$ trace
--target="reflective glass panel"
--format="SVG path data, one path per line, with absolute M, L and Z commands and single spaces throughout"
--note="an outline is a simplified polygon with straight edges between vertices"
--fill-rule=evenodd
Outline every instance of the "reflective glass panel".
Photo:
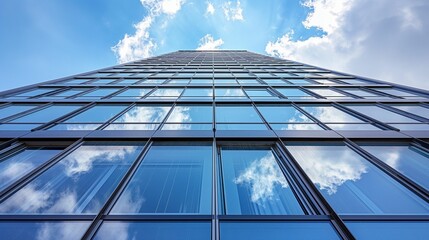
M 169 116 L 167 120 L 167 123 L 183 123 L 188 122 L 186 123 L 195 122 L 209 122 L 211 123 L 213 119 L 213 107 L 210 105 L 197 105 L 199 106 L 193 105 L 177 105 Z
M 429 108 L 424 107 L 416 105 L 393 105 L 393 107 L 409 113 L 415 114 L 415 115 L 423 117 L 429 119 Z
M 274 155 L 270 149 L 222 148 L 221 154 L 222 166 L 222 175 L 226 214 L 239 215 L 239 214 L 248 215 L 299 215 L 304 214 L 290 187 L 288 182 L 280 169 Z
M 60 239 L 65 240 L 77 240 L 81 239 L 91 222 L 83 221 L 23 221 L 2 221 L 0 224 L 0 238 L 10 240 L 56 240 Z
M 99 98 L 104 97 L 113 93 L 121 89 L 117 88 L 101 88 L 96 90 L 95 90 L 80 96 L 74 97 L 78 99 L 81 98 Z
M 142 97 L 152 90 L 148 88 L 131 88 L 127 90 L 116 95 L 110 98 L 113 99 L 138 99 Z
M 324 105 L 318 105 L 320 106 L 312 105 L 302 105 L 300 107 L 313 116 L 323 122 L 328 123 L 333 122 L 341 122 L 339 123 L 346 122 L 353 122 L 357 123 L 361 122 L 362 123 L 363 121 L 347 113 L 332 106 Z
M 149 213 L 166 214 L 178 213 L 185 214 L 210 214 L 211 207 L 212 149 L 211 145 L 198 145 L 194 144 L 180 145 L 165 144 L 159 143 L 152 146 L 136 172 L 112 209 L 111 213 L 116 214 L 145 214 Z
M 306 93 L 299 89 L 295 88 L 274 88 L 283 95 L 288 98 L 314 98 L 314 97 Z
M 65 121 L 66 123 L 70 123 L 89 122 L 87 123 L 96 122 L 104 122 L 108 120 L 126 108 L 126 106 L 124 105 L 97 105 L 93 107 L 92 107 Z
M 365 144 L 360 144 L 361 147 L 379 159 L 398 171 L 402 173 L 406 176 L 422 186 L 428 190 L 429 190 L 429 157 L 428 153 L 410 145 L 392 145 L 394 144 L 387 145 Z
M 262 122 L 261 118 L 260 118 L 255 110 L 252 106 L 242 105 L 225 106 L 221 106 L 217 105 L 215 111 L 216 109 L 216 121 L 219 122 Z
M 0 119 L 8 117 L 21 112 L 31 109 L 37 106 L 38 105 L 10 105 L 0 109 Z
M 34 122 L 45 123 L 60 117 L 75 110 L 76 110 L 82 106 L 79 105 L 52 105 L 45 108 L 44 108 L 32 113 L 30 113 L 19 118 L 15 119 L 9 122 L 17 123 Z
M 292 106 L 288 105 L 284 106 L 262 105 L 257 106 L 258 109 L 264 118 L 269 122 L 289 122 L 293 123 L 298 122 L 314 122 L 311 120 L 302 113 Z
M 57 154 L 63 149 L 59 148 L 36 147 L 30 147 L 23 149 L 6 156 L 0 159 L 0 191 L 4 190 L 18 179 L 36 168 Z
M 118 118 L 113 122 L 116 123 L 133 123 L 142 122 L 153 123 L 162 122 L 165 117 L 170 110 L 172 106 L 160 105 L 151 106 L 149 105 L 138 105 L 133 107 L 124 113 Z
M 331 225 L 327 222 L 271 222 L 224 222 L 220 224 L 220 239 L 225 240 L 260 240 L 264 239 L 275 240 L 280 240 L 291 239 L 298 240 L 321 239 L 341 239 L 339 237 Z
M 347 105 L 347 107 L 356 111 L 363 114 L 380 121 L 383 122 L 419 122 L 415 120 L 401 115 L 390 111 L 380 107 L 372 105 Z
M 429 222 L 423 221 L 419 222 L 415 221 L 383 221 L 379 222 L 371 221 L 366 222 L 362 221 L 349 221 L 345 224 L 350 230 L 356 239 L 377 240 L 395 240 L 412 239 L 416 239 L 423 240 L 428 238 L 429 230 Z
M 210 88 L 187 88 L 182 96 L 182 98 L 185 97 L 206 97 L 211 98 L 213 95 L 213 90 Z
M 123 221 L 121 222 L 105 221 L 96 235 L 94 239 L 99 240 L 137 239 L 152 240 L 170 240 L 174 239 L 193 240 L 210 240 L 211 236 L 211 226 L 210 222 L 131 222 Z
M 312 91 L 319 95 L 328 98 L 352 98 L 352 97 L 344 95 L 345 94 L 340 93 L 330 89 L 324 88 L 310 88 L 308 89 Z
M 64 158 L 20 189 L 0 204 L 0 212 L 10 214 L 61 214 L 65 213 L 72 214 L 96 214 L 98 212 L 142 149 L 141 144 L 127 143 L 119 143 L 106 145 L 88 144 L 79 147 Z
M 218 97 L 245 97 L 245 95 L 243 91 L 241 89 L 237 88 L 216 88 L 215 91 L 215 96 Z
M 384 172 L 353 151 L 342 143 L 310 144 L 312 143 L 286 143 L 288 149 L 331 206 L 340 214 L 376 214 L 380 215 L 391 214 L 429 214 L 429 204 L 424 201 L 412 192 L 389 176 Z

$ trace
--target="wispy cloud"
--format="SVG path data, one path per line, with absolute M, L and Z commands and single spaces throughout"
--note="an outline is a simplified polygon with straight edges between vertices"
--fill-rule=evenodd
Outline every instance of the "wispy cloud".
M 150 13 L 140 22 L 134 25 L 135 33 L 131 35 L 126 34 L 116 45 L 111 48 L 116 55 L 118 63 L 122 63 L 152 56 L 154 51 L 157 47 L 157 43 L 150 35 L 150 29 L 155 19 L 162 14 L 173 16 L 180 10 L 185 1 L 183 0 L 140 0 L 141 3 Z
M 244 20 L 243 13 L 243 9 L 241 8 L 241 4 L 239 0 L 235 3 L 235 6 L 233 2 L 229 1 L 223 4 L 222 8 L 225 16 L 228 21 L 242 21 Z
M 422 0 L 411 1 L 391 0 L 379 0 L 375 5 L 373 1 L 365 0 L 360 1 L 352 0 L 307 0 L 302 5 L 312 9 L 302 24 L 307 28 L 317 28 L 326 33 L 321 36 L 313 36 L 304 40 L 294 40 L 294 32 L 288 32 L 274 41 L 268 42 L 265 51 L 271 55 L 308 63 L 319 66 L 376 78 L 383 80 L 428 88 L 429 82 L 421 81 L 426 72 L 428 51 L 426 42 L 429 37 L 429 15 L 425 14 L 429 9 L 429 2 Z M 371 19 L 371 21 L 366 21 L 362 19 Z
M 216 40 L 214 40 L 213 35 L 212 37 L 209 33 L 202 38 L 200 40 L 197 50 L 212 50 L 219 49 L 220 46 L 224 43 L 222 39 L 221 38 Z

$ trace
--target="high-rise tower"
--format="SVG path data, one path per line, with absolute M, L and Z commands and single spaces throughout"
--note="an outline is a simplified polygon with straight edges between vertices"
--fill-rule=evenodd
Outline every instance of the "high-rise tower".
M 172 53 L 11 90 L 0 93 L 0 239 L 220 239 L 224 240 L 237 239 L 425 239 L 429 234 L 429 91 L 422 90 L 336 72 L 287 60 L 278 59 L 245 51 L 179 51 Z

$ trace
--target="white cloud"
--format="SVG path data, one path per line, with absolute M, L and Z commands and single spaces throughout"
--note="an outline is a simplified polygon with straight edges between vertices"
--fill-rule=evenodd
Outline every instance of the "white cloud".
M 211 2 L 207 2 L 206 16 L 207 15 L 213 15 L 215 13 L 215 9 L 213 4 Z
M 266 44 L 266 51 L 269 55 L 285 58 L 335 70 L 347 72 L 401 84 L 417 86 L 429 89 L 429 81 L 424 81 L 428 64 L 429 49 L 427 45 L 429 38 L 429 15 L 425 13 L 429 12 L 429 2 L 422 0 L 411 1 L 391 0 L 380 0 L 376 2 L 367 0 L 308 0 L 302 4 L 313 9 L 303 23 L 306 28 L 314 27 L 323 30 L 326 34 L 322 36 L 311 37 L 305 40 L 292 40 L 293 32 L 289 32 L 275 41 Z
M 242 21 L 244 20 L 243 13 L 243 9 L 241 8 L 241 4 L 239 0 L 238 0 L 235 5 L 230 1 L 227 2 L 223 4 L 222 8 L 225 16 L 228 21 Z
M 197 49 L 198 50 L 212 50 L 219 49 L 220 46 L 224 43 L 222 39 L 213 40 L 215 39 L 209 34 L 208 34 L 201 38 L 200 41 L 199 45 Z
M 114 46 L 111 49 L 116 55 L 118 63 L 130 62 L 135 60 L 149 57 L 153 55 L 153 51 L 157 48 L 157 43 L 150 35 L 150 29 L 154 21 L 159 15 L 164 14 L 170 16 L 174 16 L 181 8 L 185 1 L 183 0 L 141 0 L 140 2 L 145 8 L 149 10 L 149 14 L 141 21 L 134 25 L 135 33 L 131 35 L 125 34 L 125 36 Z M 163 23 L 167 25 L 167 22 Z

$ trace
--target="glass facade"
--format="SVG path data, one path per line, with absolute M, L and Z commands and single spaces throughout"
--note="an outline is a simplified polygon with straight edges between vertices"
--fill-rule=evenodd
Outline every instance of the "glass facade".
M 328 70 L 292 61 L 273 58 L 245 51 L 180 51 L 0 93 L 0 239 L 315 239 L 426 239 L 429 234 L 429 92 Z

